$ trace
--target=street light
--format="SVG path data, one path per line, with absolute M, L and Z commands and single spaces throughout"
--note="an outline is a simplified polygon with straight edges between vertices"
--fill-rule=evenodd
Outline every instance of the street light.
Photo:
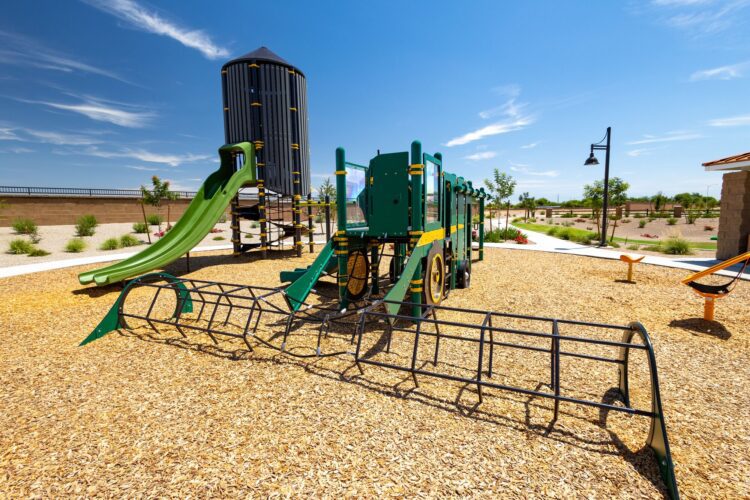
M 611 138 L 611 127 L 608 127 L 604 138 L 597 143 L 591 144 L 590 155 L 584 163 L 584 166 L 594 166 L 600 164 L 594 153 L 595 150 L 602 150 L 606 151 L 605 156 L 605 171 L 604 182 L 603 205 L 603 215 L 602 228 L 600 238 L 600 247 L 606 247 L 608 201 L 610 152 Z

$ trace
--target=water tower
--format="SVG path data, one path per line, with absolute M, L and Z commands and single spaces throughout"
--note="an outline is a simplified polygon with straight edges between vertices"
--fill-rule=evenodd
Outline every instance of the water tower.
M 310 193 L 310 177 L 306 81 L 304 73 L 264 46 L 226 63 L 221 69 L 225 139 L 225 143 L 250 142 L 255 144 L 257 160 L 258 194 L 259 200 L 257 208 L 240 209 L 238 199 L 233 203 L 232 214 L 233 243 L 235 254 L 258 245 L 243 245 L 240 240 L 240 222 L 242 218 L 260 221 L 261 247 L 264 257 L 270 243 L 280 242 L 292 232 L 297 253 L 301 253 L 301 231 L 299 201 Z

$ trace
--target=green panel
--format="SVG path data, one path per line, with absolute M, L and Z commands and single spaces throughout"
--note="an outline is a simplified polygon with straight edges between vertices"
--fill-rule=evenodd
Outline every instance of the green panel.
M 414 248 L 399 279 L 391 289 L 384 297 L 385 300 L 398 301 L 403 301 L 406 294 L 409 289 L 411 280 L 416 279 L 415 274 L 420 267 L 421 261 L 429 252 L 431 245 L 425 245 L 423 246 Z M 399 304 L 386 304 L 387 311 L 391 314 L 397 314 L 399 309 Z
M 185 213 L 169 232 L 157 241 L 137 254 L 116 264 L 100 269 L 79 274 L 80 284 L 95 282 L 98 286 L 121 281 L 167 265 L 192 249 L 205 237 L 214 226 L 239 190 L 244 186 L 253 184 L 256 180 L 256 172 L 254 148 L 249 142 L 222 146 L 219 150 L 221 161 L 221 167 L 209 176 L 189 205 Z M 233 153 L 243 153 L 245 162 L 241 169 L 234 173 Z
M 176 284 L 179 291 L 179 299 L 182 303 L 180 313 L 189 313 L 193 311 L 193 304 L 189 292 L 184 284 L 175 277 L 167 273 L 153 273 L 142 276 L 131 281 L 126 285 L 105 317 L 99 324 L 78 346 L 82 346 L 94 341 L 104 336 L 109 333 L 122 327 L 120 320 L 120 311 L 122 306 L 122 302 L 130 288 L 145 281 L 156 281 L 162 279 Z
M 424 201 L 423 216 L 425 231 L 430 231 L 443 227 L 443 215 L 441 209 L 444 197 L 444 184 L 441 182 L 442 164 L 441 160 L 425 153 L 423 157 L 424 170 L 423 175 L 424 181 Z M 434 189 L 435 202 L 437 206 L 437 221 L 430 217 L 429 199 Z M 430 175 L 430 164 L 435 164 L 436 176 Z
M 296 311 L 300 309 L 310 292 L 319 279 L 322 273 L 328 269 L 331 265 L 335 265 L 337 261 L 334 257 L 333 241 L 329 241 L 324 247 L 305 273 L 285 289 L 286 299 L 293 311 Z
M 409 157 L 408 152 L 380 154 L 370 161 L 369 168 L 371 179 L 369 190 L 370 196 L 368 202 L 368 235 L 380 237 L 386 234 L 390 236 L 407 236 L 409 221 L 409 188 L 408 167 Z

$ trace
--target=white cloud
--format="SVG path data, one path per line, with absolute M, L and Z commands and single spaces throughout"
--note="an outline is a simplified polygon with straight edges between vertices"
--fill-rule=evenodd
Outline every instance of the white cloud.
M 514 131 L 520 130 L 531 124 L 535 121 L 533 117 L 524 117 L 516 119 L 498 122 L 476 130 L 450 140 L 444 146 L 451 147 L 466 144 L 486 137 L 508 133 Z
M 123 167 L 127 168 L 140 171 L 161 171 L 162 169 L 151 167 L 136 165 L 126 165 Z
M 165 154 L 155 153 L 141 149 L 124 149 L 120 151 L 103 151 L 96 147 L 90 147 L 83 151 L 82 154 L 103 158 L 130 158 L 149 163 L 163 164 L 176 167 L 184 163 L 209 160 L 212 157 L 208 155 L 196 155 L 191 153 L 185 154 Z
M 709 120 L 708 124 L 709 126 L 716 127 L 724 127 L 743 126 L 750 125 L 750 115 L 742 115 L 738 116 Z
M 538 177 L 550 177 L 554 178 L 559 176 L 559 172 L 555 170 L 540 171 L 536 171 L 527 167 L 529 166 L 527 165 L 511 162 L 510 170 L 516 172 Z
M 541 143 L 539 142 L 534 142 L 529 144 L 523 145 L 522 144 L 521 149 L 532 149 L 536 147 Z
M 644 135 L 643 139 L 627 142 L 628 145 L 637 145 L 659 143 L 667 142 L 684 141 L 702 138 L 700 134 L 681 131 L 672 131 L 674 132 L 669 132 L 662 136 Z
M 80 134 L 72 134 L 13 126 L 4 125 L 0 127 L 0 140 L 9 140 L 25 142 L 35 142 L 58 145 L 85 146 L 96 144 L 102 141 L 86 135 Z
M 644 148 L 640 149 L 637 149 L 631 150 L 627 152 L 627 155 L 631 157 L 638 157 L 647 155 L 651 154 L 649 153 L 655 149 L 653 148 Z
M 7 64 L 19 66 L 27 66 L 69 73 L 79 71 L 106 77 L 126 83 L 133 84 L 113 72 L 96 67 L 80 61 L 78 57 L 69 56 L 53 50 L 28 37 L 0 30 L 0 64 Z
M 737 63 L 737 64 L 723 66 L 715 68 L 698 71 L 693 73 L 690 77 L 690 81 L 695 81 L 715 79 L 722 80 L 729 80 L 743 77 L 746 69 L 750 66 L 750 62 Z
M 736 26 L 738 21 L 744 17 L 740 12 L 750 5 L 747 0 L 728 0 L 724 1 L 704 0 L 654 0 L 651 5 L 668 13 L 665 21 L 667 25 L 677 28 L 690 31 L 702 35 L 712 35 Z
M 16 154 L 24 154 L 31 153 L 35 152 L 35 151 L 29 148 L 21 147 L 10 147 L 12 148 L 7 148 L 2 151 L 7 152 L 8 152 Z
M 497 153 L 493 151 L 487 151 L 483 152 L 479 152 L 464 157 L 464 159 L 475 161 L 490 159 L 496 157 Z
M 152 111 L 138 111 L 143 108 L 131 105 L 117 104 L 121 107 L 117 107 L 110 101 L 88 96 L 82 97 L 82 102 L 71 104 L 43 101 L 35 101 L 19 99 L 24 102 L 43 105 L 53 108 L 76 113 L 81 114 L 93 120 L 111 123 L 119 126 L 131 128 L 138 128 L 146 126 L 155 115 Z
M 96 8 L 113 15 L 144 31 L 171 38 L 190 48 L 196 49 L 209 59 L 218 59 L 230 55 L 228 50 L 215 44 L 207 34 L 200 30 L 194 30 L 178 26 L 173 22 L 163 18 L 157 13 L 149 10 L 132 0 L 83 0 L 88 4 Z

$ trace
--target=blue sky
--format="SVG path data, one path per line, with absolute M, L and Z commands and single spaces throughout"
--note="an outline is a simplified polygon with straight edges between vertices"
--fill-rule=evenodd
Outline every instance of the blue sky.
M 543 1 L 527 2 L 314 2 L 81 0 L 5 2 L 0 23 L 0 185 L 136 188 L 154 174 L 171 180 L 176 188 L 195 189 L 216 166 L 216 151 L 223 141 L 220 68 L 225 61 L 264 45 L 303 70 L 307 76 L 313 185 L 332 173 L 335 147 L 344 146 L 350 159 L 364 163 L 377 151 L 407 151 L 411 139 L 420 138 L 428 152 L 442 151 L 446 168 L 480 182 L 496 167 L 513 175 L 520 184 L 516 190 L 560 200 L 580 196 L 583 184 L 602 177 L 603 168 L 583 167 L 590 143 L 601 139 L 607 126 L 613 126 L 612 174 L 630 181 L 632 195 L 693 191 L 719 193 L 721 174 L 704 172 L 699 163 L 750 150 L 750 0 L 659 0 L 636 2 Z

